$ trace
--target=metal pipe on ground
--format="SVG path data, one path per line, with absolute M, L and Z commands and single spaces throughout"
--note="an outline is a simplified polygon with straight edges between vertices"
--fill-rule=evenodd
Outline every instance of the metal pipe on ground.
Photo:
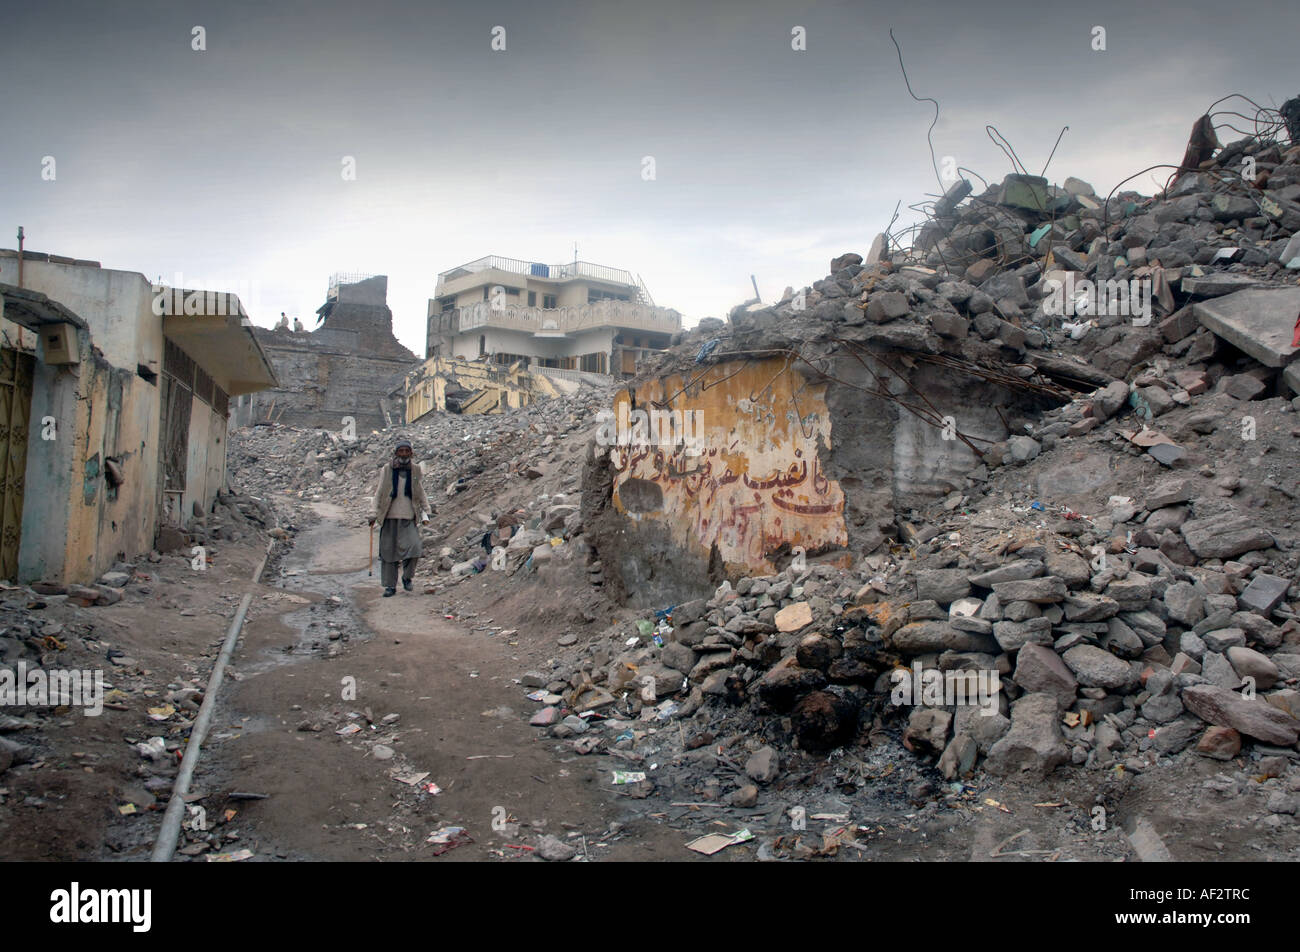
M 199 712 L 196 718 L 151 857 L 150 862 L 169 862 L 174 854 L 185 813 L 185 798 L 200 756 L 201 746 L 211 723 L 219 690 L 225 670 L 239 636 L 253 595 L 250 591 L 244 595 L 228 630 L 228 634 L 214 666 Z M 267 550 L 254 573 L 252 581 L 257 584 L 264 569 L 274 543 L 273 539 L 268 541 Z

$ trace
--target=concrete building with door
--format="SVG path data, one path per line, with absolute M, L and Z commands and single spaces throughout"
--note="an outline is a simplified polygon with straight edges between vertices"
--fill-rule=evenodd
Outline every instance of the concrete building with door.
M 637 361 L 649 353 L 666 349 L 682 324 L 678 312 L 656 306 L 643 282 L 631 272 L 581 261 L 550 265 L 490 255 L 438 274 L 435 297 L 428 302 L 426 357 L 458 357 L 507 365 L 523 360 L 528 366 L 591 372 L 621 377 L 634 375 Z
M 154 286 L 140 273 L 101 268 L 96 262 L 35 253 L 0 250 L 0 414 L 3 485 L 0 489 L 0 579 L 91 583 L 115 562 L 150 552 L 160 526 L 184 524 L 194 513 L 209 511 L 226 482 L 227 416 L 232 398 L 276 385 L 272 367 L 258 345 L 237 295 Z

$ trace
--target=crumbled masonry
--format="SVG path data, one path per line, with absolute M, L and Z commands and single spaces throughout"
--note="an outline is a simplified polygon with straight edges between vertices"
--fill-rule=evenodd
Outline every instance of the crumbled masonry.
M 563 762 L 598 763 L 613 796 L 647 800 L 646 812 L 676 820 L 706 805 L 735 830 L 808 803 L 808 815 L 846 816 L 864 790 L 924 820 L 977 807 L 992 782 L 1054 790 L 1044 807 L 1114 805 L 1137 777 L 1185 776 L 1188 764 L 1217 772 L 1186 793 L 1227 798 L 1260 828 L 1294 832 L 1300 793 L 1300 145 L 1251 138 L 1228 143 L 1157 196 L 1096 194 L 1087 182 L 1012 174 L 990 188 L 954 183 L 905 251 L 891 237 L 833 259 L 828 276 L 773 303 L 747 303 L 680 335 L 627 382 L 594 385 L 492 416 L 431 412 L 405 427 L 310 428 L 261 420 L 231 435 L 231 486 L 216 511 L 159 534 L 156 559 L 174 560 L 235 533 L 268 533 L 291 545 L 313 502 L 340 506 L 363 532 L 376 476 L 400 436 L 411 439 L 434 508 L 415 585 L 423 611 L 510 636 L 520 659 L 513 710 Z M 0 641 L 0 663 L 39 662 L 43 630 L 23 604 L 42 589 L 22 587 L 0 604 L 11 629 Z M 646 441 L 607 439 L 610 423 L 648 409 L 697 414 Z M 95 586 L 56 593 L 84 607 L 134 596 L 134 565 L 122 564 Z M 758 836 L 760 858 L 831 856 L 843 841 Z M 0 774 L 26 752 L 0 737 Z M 574 851 L 548 839 L 545 858 L 567 860 Z

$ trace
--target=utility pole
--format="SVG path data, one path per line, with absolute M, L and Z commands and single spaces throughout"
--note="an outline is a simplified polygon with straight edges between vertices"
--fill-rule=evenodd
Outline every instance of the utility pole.
M 757 287 L 755 275 L 751 274 L 751 280 L 755 293 L 755 300 L 759 303 L 761 303 L 761 296 Z
M 24 256 L 23 252 L 25 236 L 23 227 L 19 226 L 17 234 L 18 242 L 18 271 L 17 284 L 19 288 L 23 287 Z

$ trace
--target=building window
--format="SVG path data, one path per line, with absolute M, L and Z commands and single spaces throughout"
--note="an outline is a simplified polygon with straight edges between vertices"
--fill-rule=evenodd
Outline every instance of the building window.
M 602 290 L 592 289 L 588 289 L 588 303 L 591 303 L 602 300 L 613 300 L 630 301 L 630 296 L 626 294 L 619 294 Z
M 527 305 L 530 307 L 534 307 L 536 304 L 536 292 L 530 290 L 528 293 Z
M 483 356 L 486 352 L 485 335 L 480 335 L 479 340 L 479 357 Z
M 557 295 L 548 294 L 543 296 L 543 309 L 557 309 Z

